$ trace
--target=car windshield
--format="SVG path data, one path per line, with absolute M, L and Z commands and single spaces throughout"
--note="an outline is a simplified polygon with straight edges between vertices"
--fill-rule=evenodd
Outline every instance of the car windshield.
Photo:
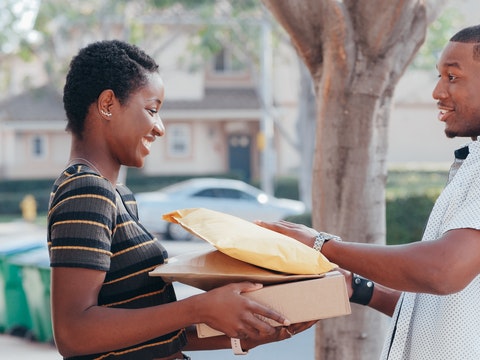
M 257 201 L 264 204 L 269 197 L 261 191 L 261 190 L 247 184 L 245 188 L 237 189 L 235 185 L 229 186 L 230 185 L 223 186 L 218 183 L 219 187 L 206 182 L 204 186 L 199 186 L 197 191 L 192 192 L 190 196 L 198 197 L 224 199 L 239 199 Z M 191 192 L 188 190 L 193 190 L 192 187 L 196 187 L 198 183 L 192 180 L 188 180 L 172 184 L 160 189 L 158 191 L 170 195 L 178 193 Z
M 224 188 L 213 188 L 213 187 L 198 191 L 192 196 L 199 197 L 219 198 L 230 199 L 256 200 L 256 197 L 252 195 L 242 191 L 236 189 Z

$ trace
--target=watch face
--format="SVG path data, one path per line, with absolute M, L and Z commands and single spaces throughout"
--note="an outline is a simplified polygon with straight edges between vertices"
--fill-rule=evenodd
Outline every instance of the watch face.
M 321 252 L 321 248 L 322 248 L 325 241 L 325 235 L 321 233 L 320 233 L 315 237 L 314 246 L 313 244 L 313 249 L 319 252 Z
M 330 240 L 334 239 L 341 242 L 341 238 L 338 236 L 323 232 L 319 232 L 316 236 L 314 242 L 313 249 L 317 251 L 321 252 L 321 248 L 323 247 L 324 243 Z

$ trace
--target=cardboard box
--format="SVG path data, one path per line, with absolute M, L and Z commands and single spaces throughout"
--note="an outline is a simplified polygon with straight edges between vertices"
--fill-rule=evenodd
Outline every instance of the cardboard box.
M 324 277 L 318 279 L 297 281 L 295 282 L 268 286 L 256 291 L 243 294 L 253 299 L 276 310 L 282 314 L 293 323 L 317 320 L 351 314 L 351 311 L 345 281 L 343 275 L 336 271 L 328 272 Z M 205 324 L 197 324 L 197 332 L 199 337 L 208 337 L 222 335 L 222 333 L 212 328 Z M 267 319 L 272 325 L 276 326 L 280 325 Z
M 159 276 L 168 282 L 177 281 L 206 291 L 230 283 L 244 281 L 250 281 L 264 284 L 264 288 L 255 291 L 242 294 L 278 311 L 293 323 L 322 319 L 346 315 L 351 313 L 347 290 L 343 275 L 337 271 L 331 271 L 325 274 L 309 275 L 286 274 L 266 269 L 238 260 L 226 255 L 212 247 L 208 249 L 189 253 L 170 258 L 167 263 L 159 266 L 151 272 L 149 276 Z M 197 324 L 198 337 L 207 337 L 221 335 L 222 333 L 204 324 Z M 271 323 L 275 326 L 281 325 L 279 323 Z
M 169 258 L 165 264 L 159 266 L 150 272 L 150 276 L 160 276 L 167 282 L 172 282 L 176 281 L 207 291 L 220 286 L 235 282 L 248 281 L 256 282 L 268 285 L 290 282 L 308 279 L 315 279 L 324 276 L 308 274 L 304 275 L 294 274 L 286 274 L 259 267 L 233 258 L 217 250 L 213 246 L 205 249 L 186 253 L 175 257 Z

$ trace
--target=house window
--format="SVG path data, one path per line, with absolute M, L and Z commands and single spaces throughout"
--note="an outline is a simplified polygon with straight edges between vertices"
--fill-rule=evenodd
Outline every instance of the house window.
M 166 137 L 168 145 L 168 156 L 180 158 L 189 156 L 191 152 L 191 129 L 189 125 L 185 124 L 173 124 L 168 127 L 167 134 L 168 132 L 168 136 Z
M 243 63 L 236 57 L 234 55 L 231 51 L 226 48 L 222 48 L 214 57 L 214 71 L 217 73 L 228 73 L 243 72 L 246 68 L 244 63 Z
M 37 159 L 42 159 L 46 158 L 47 154 L 47 140 L 45 136 L 39 135 L 34 135 L 31 139 L 31 154 L 32 158 Z

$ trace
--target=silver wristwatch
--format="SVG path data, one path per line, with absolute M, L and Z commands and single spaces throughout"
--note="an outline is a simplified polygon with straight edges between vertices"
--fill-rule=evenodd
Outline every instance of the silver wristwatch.
M 326 242 L 333 239 L 333 240 L 342 241 L 342 239 L 338 236 L 323 232 L 319 232 L 315 237 L 314 243 L 313 245 L 313 249 L 319 252 L 321 252 L 321 250 L 325 242 Z

